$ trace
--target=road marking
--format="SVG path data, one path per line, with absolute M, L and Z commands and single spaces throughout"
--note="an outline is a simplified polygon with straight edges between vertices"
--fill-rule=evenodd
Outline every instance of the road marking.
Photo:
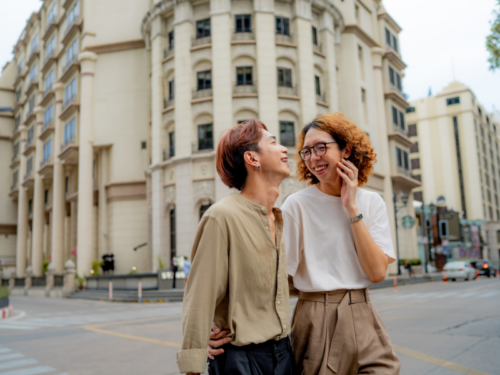
M 441 293 L 439 292 L 431 292 L 433 293 L 429 293 L 421 295 L 415 298 L 416 299 L 420 299 L 432 296 Z
M 1 348 L 0 350 L 0 354 L 7 353 L 13 352 L 12 351 L 12 350 L 8 348 Z
M 470 292 L 468 293 L 462 294 L 456 297 L 457 298 L 465 298 L 477 295 L 477 292 Z
M 172 347 L 181 348 L 180 344 L 163 341 L 144 337 L 136 336 L 125 334 L 109 331 L 104 330 L 90 326 L 83 326 L 80 328 L 95 332 L 100 333 L 111 335 L 119 337 L 132 339 L 147 342 L 163 345 Z
M 396 345 L 392 345 L 395 351 L 427 362 L 435 364 L 442 367 L 448 368 L 463 374 L 472 375 L 488 375 L 488 374 L 466 367 L 455 363 L 426 355 L 426 354 L 409 349 Z
M 57 370 L 53 368 L 48 366 L 41 366 L 39 367 L 34 367 L 26 369 L 10 371 L 9 372 L 1 373 L 1 375 L 35 375 L 50 372 L 56 371 Z
M 450 293 L 446 293 L 434 296 L 431 298 L 435 298 L 435 299 L 451 296 L 457 294 L 457 292 L 448 292 Z
M 410 294 L 404 295 L 400 295 L 393 297 L 396 299 L 402 299 L 414 297 L 421 295 L 421 293 L 412 293 Z
M 13 354 L 1 355 L 0 356 L 0 361 L 10 360 L 12 359 L 16 359 L 24 357 L 24 355 L 20 353 L 11 353 Z
M 22 360 L 15 361 L 11 361 L 1 364 L 0 365 L 0 370 L 8 369 L 18 367 L 27 366 L 31 365 L 38 364 L 38 361 L 33 359 L 24 359 Z
M 500 293 L 499 291 L 494 291 L 481 295 L 477 296 L 480 298 L 485 298 L 489 297 L 494 296 Z
M 423 319 L 440 318 L 461 317 L 479 317 L 477 316 L 485 317 L 500 316 L 500 314 L 496 313 L 498 314 L 460 314 L 446 315 L 416 316 L 406 316 L 386 317 L 382 317 L 383 320 L 395 320 L 414 319 Z

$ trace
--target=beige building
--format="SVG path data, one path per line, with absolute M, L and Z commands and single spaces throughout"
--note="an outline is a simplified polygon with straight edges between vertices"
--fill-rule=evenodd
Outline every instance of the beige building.
M 27 270 L 41 276 L 44 260 L 59 274 L 68 258 L 75 261 L 79 275 L 89 274 L 93 261 L 108 253 L 114 253 L 117 273 L 127 273 L 134 265 L 139 272 L 155 271 L 175 255 L 189 255 L 199 218 L 209 205 L 230 193 L 217 176 L 214 167 L 215 149 L 220 134 L 240 121 L 259 117 L 295 155 L 299 130 L 319 113 L 341 111 L 367 132 L 378 154 L 378 162 L 367 186 L 384 197 L 394 229 L 393 192 L 408 194 L 421 183 L 411 177 L 408 154 L 412 143 L 408 136 L 404 113 L 408 105 L 402 92 L 403 69 L 398 36 L 401 29 L 377 0 L 313 0 L 275 1 L 267 0 L 157 1 L 139 0 L 125 4 L 117 0 L 46 0 L 39 12 L 33 14 L 14 50 L 15 58 L 3 72 L 1 107 L 13 107 L 2 126 L 1 152 L 7 154 L 14 185 L 0 185 L 1 201 L 11 205 L 10 214 L 0 223 L 17 227 L 5 254 L 16 259 L 16 275 L 23 276 Z M 401 258 L 417 258 L 416 228 L 407 229 L 398 224 Z M 283 183 L 279 202 L 305 186 L 292 177 Z M 411 196 L 405 207 L 398 198 L 398 221 L 405 215 L 414 216 Z
M 487 227 L 496 228 L 492 233 L 483 235 L 485 241 L 491 244 L 493 240 L 488 238 L 495 236 L 500 227 L 500 204 L 499 200 L 500 190 L 500 117 L 497 112 L 488 113 L 478 101 L 470 88 L 458 82 L 454 82 L 434 96 L 416 100 L 407 111 L 407 119 L 413 144 L 411 156 L 412 172 L 415 178 L 422 181 L 422 185 L 414 189 L 414 196 L 416 200 L 422 201 L 426 204 L 444 202 L 448 208 L 462 213 L 462 217 L 471 220 L 482 220 L 490 222 Z M 482 255 L 498 262 L 498 245 L 490 245 L 491 253 Z

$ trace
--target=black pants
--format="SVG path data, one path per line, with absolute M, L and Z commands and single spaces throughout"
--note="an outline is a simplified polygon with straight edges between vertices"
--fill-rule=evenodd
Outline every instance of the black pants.
M 295 366 L 295 359 L 291 347 L 289 338 L 287 337 L 278 341 L 272 340 L 259 344 L 252 344 L 240 347 L 229 344 L 222 346 L 224 353 L 215 357 L 215 360 L 208 360 L 208 371 L 209 375 L 293 375 Z

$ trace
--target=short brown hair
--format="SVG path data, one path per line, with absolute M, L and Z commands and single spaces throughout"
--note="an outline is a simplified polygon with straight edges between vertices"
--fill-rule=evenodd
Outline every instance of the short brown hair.
M 217 147 L 216 158 L 216 169 L 223 183 L 230 188 L 235 188 L 241 191 L 245 184 L 247 176 L 247 172 L 243 157 L 246 151 L 259 151 L 258 143 L 262 137 L 262 130 L 267 130 L 266 125 L 255 119 L 251 119 L 237 125 L 222 136 Z
M 376 161 L 376 154 L 365 132 L 359 128 L 352 122 L 345 118 L 342 113 L 338 112 L 325 115 L 320 115 L 312 122 L 304 127 L 299 136 L 299 145 L 298 150 L 301 150 L 304 146 L 305 137 L 308 131 L 313 128 L 326 132 L 336 141 L 340 150 L 342 150 L 349 144 L 352 148 L 351 154 L 348 158 L 358 169 L 358 185 L 362 186 L 368 182 L 368 179 L 373 170 L 373 165 Z M 300 157 L 297 168 L 299 177 L 301 181 L 308 181 L 310 185 L 320 182 L 308 169 L 304 161 Z

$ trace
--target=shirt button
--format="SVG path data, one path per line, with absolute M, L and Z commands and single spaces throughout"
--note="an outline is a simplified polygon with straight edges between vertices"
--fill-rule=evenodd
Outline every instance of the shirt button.
M 277 304 L 280 305 L 281 303 L 281 301 L 277 301 Z
M 286 324 L 285 325 L 284 323 L 283 328 L 286 329 Z

